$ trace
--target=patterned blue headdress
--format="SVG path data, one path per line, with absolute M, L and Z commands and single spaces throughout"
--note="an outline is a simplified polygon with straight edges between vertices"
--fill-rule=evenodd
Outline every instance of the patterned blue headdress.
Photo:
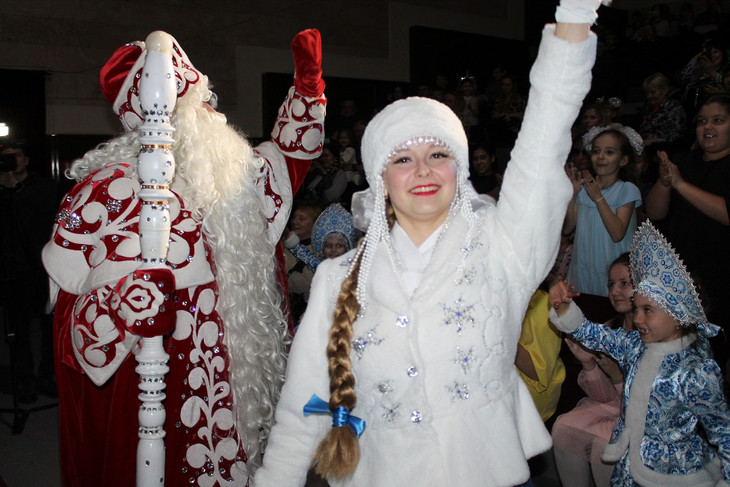
M 635 292 L 647 298 L 669 314 L 683 326 L 696 325 L 700 334 L 708 337 L 717 335 L 719 327 L 709 323 L 693 281 L 683 262 L 662 234 L 647 220 L 639 227 L 634 235 L 632 248 L 630 254 L 630 266 L 632 279 L 635 284 Z
M 335 235 L 343 240 L 347 245 L 349 250 L 355 247 L 361 235 L 361 233 L 354 227 L 352 215 L 339 203 L 333 203 L 326 208 L 319 216 L 314 224 L 312 232 L 312 246 L 317 257 L 323 258 L 324 243 L 328 236 Z

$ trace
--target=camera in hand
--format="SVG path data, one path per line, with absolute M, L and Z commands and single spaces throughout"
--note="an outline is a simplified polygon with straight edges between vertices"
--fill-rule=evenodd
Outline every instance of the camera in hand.
M 0 172 L 11 172 L 16 170 L 17 166 L 17 159 L 16 154 L 12 153 L 6 154 L 0 154 Z

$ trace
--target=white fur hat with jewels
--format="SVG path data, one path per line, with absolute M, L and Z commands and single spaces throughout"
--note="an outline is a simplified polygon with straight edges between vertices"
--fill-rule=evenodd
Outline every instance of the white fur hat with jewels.
M 361 149 L 362 157 L 368 183 L 373 186 L 376 177 L 381 175 L 393 152 L 401 147 L 425 142 L 438 141 L 453 155 L 456 161 L 460 180 L 465 180 L 468 176 L 468 145 L 467 138 L 459 118 L 449 107 L 432 99 L 419 97 L 410 97 L 390 104 L 377 114 L 367 126 L 363 136 Z

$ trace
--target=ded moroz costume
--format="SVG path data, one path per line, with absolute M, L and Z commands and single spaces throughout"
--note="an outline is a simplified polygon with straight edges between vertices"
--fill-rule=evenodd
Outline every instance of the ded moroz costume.
M 55 290 L 55 344 L 60 406 L 61 461 L 64 485 L 133 485 L 139 402 L 133 354 L 138 353 L 140 336 L 164 335 L 164 350 L 169 356 L 166 396 L 166 477 L 168 485 L 246 485 L 260 459 L 283 377 L 286 324 L 276 272 L 275 248 L 290 211 L 291 198 L 322 146 L 325 101 L 321 76 L 321 41 L 317 30 L 299 32 L 292 44 L 296 71 L 294 82 L 281 108 L 270 140 L 254 148 L 206 103 L 215 103 L 206 77 L 194 67 L 176 40 L 172 54 L 178 101 L 171 120 L 176 129 L 172 149 L 177 166 L 169 208 L 171 230 L 167 264 L 175 278 L 148 286 L 130 286 L 141 263 L 139 234 L 140 188 L 135 161 L 140 150 L 138 128 L 143 121 L 139 99 L 139 82 L 146 52 L 144 43 L 131 43 L 117 50 L 101 71 L 102 88 L 127 132 L 90 152 L 72 166 L 70 173 L 78 183 L 63 200 L 52 237 L 42 256 Z

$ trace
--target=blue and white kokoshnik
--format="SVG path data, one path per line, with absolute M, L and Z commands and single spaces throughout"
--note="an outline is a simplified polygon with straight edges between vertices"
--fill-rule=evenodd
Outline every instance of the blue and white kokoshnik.
M 699 332 L 708 337 L 717 335 L 720 328 L 708 322 L 693 280 L 679 256 L 662 234 L 647 220 L 635 231 L 630 257 L 630 265 L 633 282 L 636 283 L 634 292 L 643 295 L 669 314 L 683 326 L 697 325 Z
M 312 246 L 316 254 L 320 259 L 323 258 L 324 244 L 326 239 L 330 236 L 334 235 L 342 239 L 347 245 L 347 251 L 355 247 L 361 235 L 360 231 L 354 227 L 352 215 L 339 203 L 333 203 L 324 210 L 317 219 L 313 227 L 312 234 Z

